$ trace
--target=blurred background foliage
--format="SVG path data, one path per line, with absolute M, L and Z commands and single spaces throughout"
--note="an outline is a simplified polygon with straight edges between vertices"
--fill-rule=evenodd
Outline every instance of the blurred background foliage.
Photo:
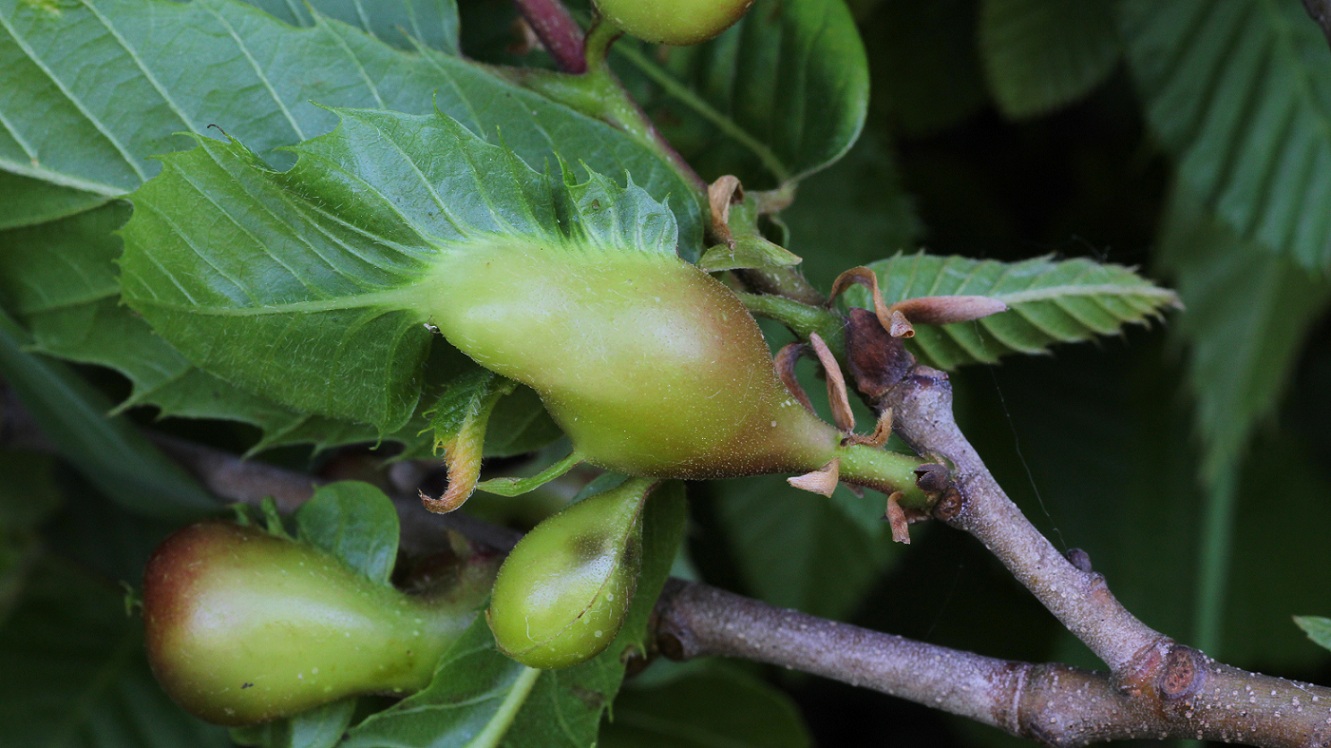
M 800 182 L 796 202 L 779 219 L 809 279 L 824 290 L 841 269 L 922 247 L 933 253 L 1010 261 L 1048 255 L 1130 265 L 1179 293 L 1186 309 L 1117 337 L 955 373 L 959 421 L 1006 489 L 1059 548 L 1083 548 L 1125 604 L 1152 626 L 1238 666 L 1327 683 L 1331 662 L 1291 621 L 1291 615 L 1331 613 L 1331 567 L 1325 542 L 1331 518 L 1331 330 L 1326 313 L 1331 283 L 1331 50 L 1296 0 L 853 0 L 849 3 L 868 51 L 870 94 L 864 131 L 843 159 Z M 65 459 L 11 447 L 0 456 L 0 673 L 0 745 L 226 745 L 226 736 L 176 713 L 145 674 L 136 627 L 121 609 L 118 582 L 136 583 L 147 552 L 174 525 L 144 509 L 145 495 L 186 496 L 174 507 L 187 515 L 196 497 L 130 427 L 152 420 L 142 407 L 100 419 L 131 387 L 107 370 L 32 355 L 33 320 L 0 318 L 0 354 L 5 378 L 30 410 L 67 415 L 48 434 Z M 687 574 L 780 605 L 991 656 L 1095 666 L 1095 661 L 970 539 L 936 526 L 915 526 L 911 547 L 892 546 L 873 502 L 840 494 L 827 503 L 787 489 L 779 478 L 695 484 Z M 690 713 L 741 744 L 857 746 L 866 730 L 895 745 L 1017 746 L 1021 741 L 893 699 L 798 674 L 694 664 L 652 668 L 627 690 L 607 745 L 650 745 L 653 721 Z M 625 80 L 706 179 L 738 163 L 751 184 L 773 177 L 758 164 L 737 162 L 621 55 L 614 60 Z M 462 53 L 497 63 L 549 64 L 522 45 L 508 0 L 466 0 L 460 5 Z M 252 426 L 172 419 L 153 426 L 240 452 L 255 444 Z M 283 446 L 258 458 L 331 472 L 356 457 Z M 63 193 L 35 199 L 60 220 L 122 221 Z M 765 719 L 739 726 L 703 713 L 724 697 Z M 0 192 L 12 207 L 35 192 L 25 177 L 1 173 Z M 23 288 L 11 278 L 0 289 L 0 305 L 15 317 Z M 292 22 L 311 23 L 294 4 L 254 3 Z M 444 33 L 414 35 L 447 52 L 454 42 L 445 15 Z M 66 460 L 96 466 L 125 480 L 86 478 Z M 704 78 L 690 52 L 666 61 Z M 0 232 L 0 244 L 20 245 L 25 226 Z M 384 21 L 383 38 L 420 20 Z

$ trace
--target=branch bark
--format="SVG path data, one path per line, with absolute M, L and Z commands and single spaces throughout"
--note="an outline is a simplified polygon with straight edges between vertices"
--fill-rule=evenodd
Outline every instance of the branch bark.
M 1039 596 L 1083 597 L 1059 609 L 1064 618 L 1094 642 L 1120 632 L 1131 642 L 1151 641 L 1144 656 L 1129 657 L 1126 671 L 1092 672 L 1061 665 L 1008 661 L 924 643 L 783 609 L 704 585 L 671 579 L 656 607 L 654 621 L 658 651 L 677 660 L 707 656 L 735 657 L 815 674 L 923 704 L 1053 746 L 1073 746 L 1129 738 L 1199 738 L 1277 747 L 1331 746 L 1331 689 L 1243 671 L 1221 664 L 1146 628 L 1112 598 L 1099 575 L 1078 570 L 1032 530 L 998 531 L 989 524 L 1029 525 L 1015 508 L 1002 508 L 1004 497 L 953 423 L 944 376 L 918 368 L 897 370 L 892 396 L 903 410 L 897 422 L 917 443 L 947 450 L 958 475 L 960 510 L 948 523 L 988 539 L 997 556 L 1033 580 Z M 313 493 L 322 479 L 164 436 L 149 436 L 222 500 L 256 504 L 271 495 L 285 511 L 295 509 Z M 511 548 L 518 534 L 459 514 L 436 515 L 423 511 L 413 493 L 390 490 L 403 521 L 403 549 L 421 556 L 446 547 L 446 528 L 499 551 Z M 8 389 L 0 389 L 0 446 L 51 449 Z M 1129 648 L 1108 642 L 1103 648 L 1112 654 Z M 1044 573 L 1054 581 L 1039 584 Z

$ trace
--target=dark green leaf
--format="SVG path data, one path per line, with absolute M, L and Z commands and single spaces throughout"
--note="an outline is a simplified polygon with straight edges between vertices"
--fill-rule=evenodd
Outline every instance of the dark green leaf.
M 0 630 L 0 662 L 4 663 L 4 677 L 0 679 L 0 744 L 11 746 L 64 746 L 70 748 L 208 748 L 229 746 L 225 731 L 190 718 L 169 700 L 153 680 L 143 655 L 141 621 L 126 616 L 120 588 L 97 582 L 75 571 L 71 565 L 53 561 L 42 565 L 30 580 L 24 601 Z
M 737 175 L 750 188 L 770 187 L 805 177 L 840 158 L 858 137 L 865 117 L 868 92 L 868 70 L 863 47 L 850 14 L 841 0 L 757 0 L 737 26 L 709 43 L 692 47 L 669 48 L 663 55 L 654 55 L 645 47 L 622 42 L 615 48 L 644 87 L 644 104 L 670 140 L 706 179 L 726 174 Z
M 1326 649 L 1331 650 L 1331 619 L 1314 616 L 1294 616 L 1293 620 L 1308 636 L 1313 642 Z
M 877 273 L 883 297 L 887 303 L 933 295 L 983 295 L 1005 302 L 1010 310 L 972 322 L 933 327 L 917 326 L 913 344 L 926 362 L 946 370 L 971 362 L 993 362 L 1006 353 L 1040 353 L 1055 343 L 1079 341 L 1118 332 L 1125 324 L 1145 322 L 1178 303 L 1175 294 L 1152 284 L 1128 268 L 1081 259 L 1058 261 L 1042 258 L 1012 263 L 920 254 L 900 255 L 868 265 Z M 871 308 L 868 291 L 857 285 L 844 294 L 850 304 Z
M 722 484 L 726 492 L 713 503 L 725 527 L 739 572 L 754 595 L 773 604 L 832 618 L 842 618 L 858 604 L 861 595 L 875 582 L 888 563 L 899 556 L 881 528 L 867 529 L 864 522 L 853 519 L 817 498 L 790 488 L 781 478 L 768 477 Z M 859 499 L 847 496 L 836 501 L 857 502 L 881 518 L 885 501 L 880 494 Z
M 875 41 L 868 46 L 873 85 L 872 100 L 875 113 L 881 112 L 898 129 L 908 135 L 924 135 L 955 125 L 980 110 L 986 104 L 986 92 L 976 45 L 978 6 L 977 0 L 935 0 L 928 2 L 913 0 L 883 0 L 863 24 L 864 37 Z
M 792 700 L 774 687 L 732 668 L 712 667 L 695 674 L 689 674 L 660 685 L 643 688 L 629 688 L 616 700 L 612 718 L 602 731 L 598 745 L 603 748 L 800 748 L 813 744 Z
M 1120 4 L 1127 55 L 1146 104 L 1147 119 L 1176 162 L 1185 187 L 1200 196 L 1208 208 L 1244 237 L 1274 249 L 1307 267 L 1325 269 L 1331 265 L 1331 211 L 1326 210 L 1331 184 L 1324 176 L 1331 171 L 1331 77 L 1324 74 L 1330 62 L 1326 41 L 1298 3 L 1243 0 L 1221 3 L 1193 0 L 1163 3 L 1152 0 L 1134 0 Z
M 217 510 L 217 503 L 179 466 L 165 458 L 134 427 L 120 418 L 107 418 L 110 402 L 62 363 L 22 351 L 26 336 L 8 316 L 0 312 L 0 374 L 13 388 L 36 421 L 66 459 L 105 494 L 135 512 L 155 517 L 192 518 Z
M 875 131 L 866 133 L 840 162 L 802 182 L 794 204 L 780 214 L 780 219 L 789 228 L 790 238 L 787 247 L 806 260 L 800 268 L 811 281 L 827 289 L 840 271 L 881 258 L 886 253 L 917 246 L 923 228 L 915 209 L 914 200 L 905 188 L 891 146 Z
M 1108 77 L 1119 59 L 1119 42 L 1111 5 L 1101 0 L 983 0 L 979 24 L 979 46 L 991 92 L 1000 109 L 1011 118 L 1036 116 L 1065 105 L 1081 97 Z
M 295 514 L 299 538 L 323 550 L 375 582 L 388 585 L 396 561 L 400 529 L 399 518 L 392 501 L 373 485 L 353 481 L 343 481 L 321 487 Z
M 288 173 L 271 172 L 239 144 L 200 139 L 198 149 L 164 158 L 165 171 L 133 195 L 137 213 L 123 231 L 126 244 L 122 283 L 126 300 L 162 334 L 201 367 L 253 391 L 297 409 L 376 425 L 386 433 L 401 427 L 416 409 L 424 382 L 422 368 L 432 336 L 425 323 L 439 300 L 434 278 L 445 272 L 449 257 L 502 240 L 665 253 L 675 248 L 673 216 L 636 186 L 621 188 L 594 174 L 581 185 L 559 183 L 531 171 L 510 152 L 488 144 L 442 114 L 421 117 L 363 110 L 339 110 L 344 122 L 336 131 L 291 149 L 301 158 Z
M 1208 214 L 1185 189 L 1176 190 L 1161 238 L 1161 267 L 1177 276 L 1179 296 L 1187 311 L 1178 319 L 1177 336 L 1189 346 L 1188 382 L 1197 404 L 1196 425 L 1206 445 L 1205 472 L 1209 479 L 1238 470 L 1250 434 L 1258 423 L 1271 414 L 1287 384 L 1309 328 L 1324 314 L 1331 297 L 1331 285 L 1287 260 L 1261 251 Z

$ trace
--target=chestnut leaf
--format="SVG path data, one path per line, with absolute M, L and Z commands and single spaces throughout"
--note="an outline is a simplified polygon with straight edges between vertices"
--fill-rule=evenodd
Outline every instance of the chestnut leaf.
M 635 184 L 623 188 L 596 174 L 577 184 L 566 170 L 558 177 L 533 171 L 510 150 L 489 144 L 443 113 L 419 116 L 370 110 L 340 110 L 337 130 L 291 148 L 298 161 L 289 171 L 277 172 L 237 142 L 199 138 L 196 149 L 163 157 L 163 172 L 133 194 L 134 216 L 123 230 L 122 288 L 126 302 L 197 366 L 237 386 L 301 411 L 373 425 L 385 434 L 403 426 L 415 411 L 427 381 L 423 368 L 434 334 L 425 326 L 436 300 L 431 279 L 452 255 L 503 242 L 523 242 L 562 251 L 605 249 L 674 253 L 678 236 L 674 214 Z

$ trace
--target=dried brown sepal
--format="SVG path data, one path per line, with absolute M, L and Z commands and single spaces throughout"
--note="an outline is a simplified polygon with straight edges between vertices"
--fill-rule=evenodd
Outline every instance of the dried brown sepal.
M 909 319 L 901 312 L 894 309 L 889 310 L 889 322 L 886 327 L 890 335 L 895 338 L 912 338 L 915 334 L 915 330 Z
M 792 396 L 806 408 L 811 413 L 815 412 L 810 400 L 798 381 L 795 370 L 796 363 L 808 347 L 802 343 L 792 343 L 783 347 L 774 358 L 774 368 L 778 376 Z
M 877 448 L 885 445 L 892 433 L 893 419 L 893 412 L 891 408 L 887 408 L 880 414 L 873 433 L 867 436 L 863 435 L 853 434 L 846 438 L 843 443 L 850 444 L 865 445 Z
M 799 489 L 829 497 L 832 495 L 839 482 L 839 473 L 840 463 L 839 459 L 834 459 L 817 470 L 798 476 L 791 477 L 787 479 L 790 485 Z
M 844 376 L 835 357 L 821 337 L 814 331 L 809 337 L 809 342 L 825 373 L 829 400 L 833 413 L 835 423 L 842 432 L 848 434 L 853 432 L 855 424 L 847 392 Z
M 733 248 L 734 240 L 728 224 L 731 205 L 743 199 L 743 191 L 739 179 L 732 175 L 723 175 L 708 186 L 708 196 L 710 211 L 710 231 L 717 240 Z
M 894 315 L 899 312 L 913 324 L 942 325 L 975 320 L 1009 310 L 1004 302 L 990 297 L 975 295 L 959 295 L 957 296 L 936 296 L 912 298 L 892 304 L 890 308 Z
M 887 497 L 885 514 L 884 518 L 889 524 L 894 542 L 905 544 L 910 544 L 910 539 L 908 527 L 909 523 L 906 513 L 900 503 L 903 493 L 895 492 Z

